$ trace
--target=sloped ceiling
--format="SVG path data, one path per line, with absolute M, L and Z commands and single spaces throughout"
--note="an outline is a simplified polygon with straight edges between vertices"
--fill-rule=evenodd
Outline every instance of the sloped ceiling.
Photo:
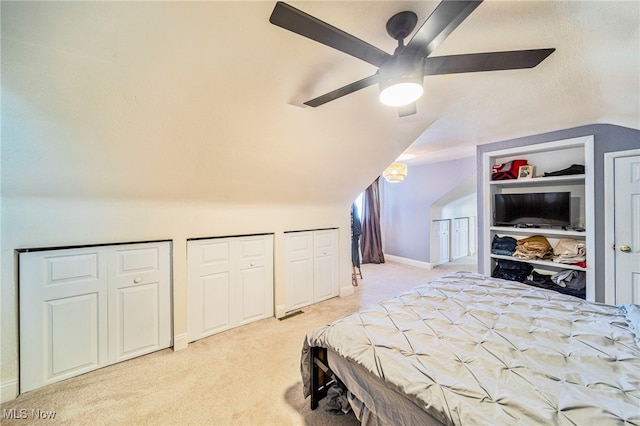
M 593 123 L 609 123 L 640 128 L 640 3 L 615 1 L 488 1 L 482 4 L 435 50 L 434 55 L 555 47 L 557 51 L 535 69 L 432 77 L 425 78 L 425 91 L 416 115 L 399 119 L 395 110 L 379 104 L 375 85 L 315 109 L 301 106 L 303 101 L 375 73 L 375 67 L 268 23 L 275 2 L 2 2 L 2 191 L 6 196 L 103 197 L 191 200 L 230 203 L 296 203 L 308 204 L 349 202 L 405 150 L 418 156 L 415 161 L 433 161 L 473 154 L 477 144 Z M 395 44 L 384 29 L 387 18 L 400 10 L 416 11 L 421 26 L 438 2 L 291 2 L 291 4 L 392 54 Z

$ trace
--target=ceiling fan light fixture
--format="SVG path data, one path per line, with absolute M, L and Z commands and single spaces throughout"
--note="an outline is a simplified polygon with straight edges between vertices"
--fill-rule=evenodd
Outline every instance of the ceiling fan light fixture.
M 379 77 L 380 93 L 379 98 L 381 103 L 389 106 L 396 107 L 407 105 L 417 101 L 422 95 L 424 90 L 423 87 L 423 60 L 415 58 L 411 56 L 403 56 L 401 55 L 390 60 L 381 67 L 379 71 Z
M 404 106 L 412 103 L 418 100 L 423 95 L 423 87 L 419 83 L 408 81 L 400 81 L 382 89 L 379 96 L 380 102 L 387 106 L 396 107 Z

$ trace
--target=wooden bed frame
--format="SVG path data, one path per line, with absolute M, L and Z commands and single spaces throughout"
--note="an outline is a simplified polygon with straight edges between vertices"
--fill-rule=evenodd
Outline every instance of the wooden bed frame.
M 335 383 L 341 383 L 335 375 L 328 367 L 327 356 L 327 349 L 320 347 L 311 347 L 310 366 L 311 378 L 310 376 L 311 384 L 311 409 L 313 410 L 317 408 L 320 400 L 324 398 L 327 394 L 328 389 Z

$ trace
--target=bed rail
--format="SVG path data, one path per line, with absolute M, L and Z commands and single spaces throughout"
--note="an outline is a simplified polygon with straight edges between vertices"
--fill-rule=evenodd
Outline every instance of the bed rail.
M 311 378 L 311 409 L 313 410 L 318 407 L 319 401 L 325 397 L 329 388 L 338 380 L 328 366 L 327 357 L 327 352 L 326 348 L 318 347 L 311 347 L 310 366 Z

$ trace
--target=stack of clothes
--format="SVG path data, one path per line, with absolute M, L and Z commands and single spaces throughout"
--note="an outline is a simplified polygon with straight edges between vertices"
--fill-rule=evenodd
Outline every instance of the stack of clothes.
M 554 250 L 546 237 L 539 235 L 535 235 L 530 237 L 518 240 L 517 243 L 516 249 L 513 255 L 515 258 L 528 260 L 543 259 L 549 259 L 553 257 Z
M 552 275 L 542 274 L 535 271 L 532 271 L 522 283 L 546 289 L 551 289 L 564 294 L 567 294 L 585 299 L 586 297 L 586 276 L 585 272 L 572 270 L 564 270 Z
M 554 249 L 546 238 L 540 234 L 518 240 L 509 236 L 500 237 L 494 234 L 491 249 L 492 254 L 505 255 L 524 260 L 551 259 L 558 263 L 586 266 L 586 246 L 584 241 L 564 238 L 559 240 Z M 492 277 L 521 282 L 534 286 L 557 291 L 561 293 L 576 296 L 584 299 L 586 294 L 586 275 L 584 271 L 564 270 L 552 275 L 538 273 L 533 270 L 533 266 L 527 263 L 508 260 L 498 259 L 492 273 Z
M 498 235 L 494 235 L 492 242 L 491 251 L 492 254 L 502 255 L 509 256 L 513 255 L 516 249 L 517 241 L 515 238 L 509 236 L 499 237 Z
M 554 262 L 566 264 L 577 264 L 584 267 L 586 260 L 586 245 L 584 241 L 566 238 L 562 238 L 558 242 L 554 250 L 555 255 Z

